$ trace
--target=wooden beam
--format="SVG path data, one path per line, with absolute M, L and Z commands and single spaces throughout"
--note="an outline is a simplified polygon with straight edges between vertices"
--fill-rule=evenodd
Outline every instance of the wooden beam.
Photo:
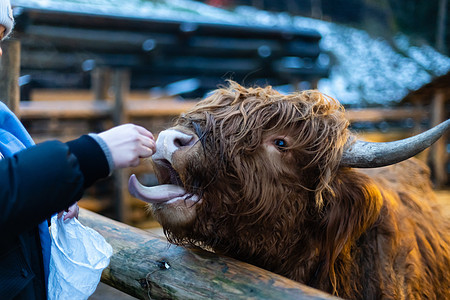
M 24 47 L 31 50 L 36 48 L 36 39 L 50 41 L 54 47 L 64 49 L 76 49 L 86 51 L 102 52 L 114 50 L 116 52 L 132 52 L 140 54 L 159 48 L 166 55 L 175 55 L 222 56 L 250 57 L 256 55 L 259 47 L 265 46 L 271 49 L 271 56 L 281 56 L 292 55 L 302 57 L 317 57 L 321 51 L 317 40 L 310 40 L 297 37 L 291 40 L 276 38 L 235 37 L 221 36 L 217 33 L 213 35 L 193 35 L 185 39 L 179 36 L 177 32 L 170 34 L 164 34 L 157 32 L 143 32 L 102 30 L 90 28 L 80 28 L 38 25 L 32 25 L 26 28 L 26 33 L 21 35 Z M 145 46 L 146 42 L 152 43 L 150 48 Z M 188 42 L 189 47 L 179 47 Z
M 113 80 L 112 84 L 114 91 L 114 103 L 113 118 L 113 122 L 115 126 L 123 124 L 127 122 L 127 118 L 125 109 L 125 102 L 130 92 L 130 72 L 125 69 L 115 69 L 113 75 Z
M 116 126 L 128 123 L 128 118 L 125 105 L 125 102 L 128 97 L 130 90 L 130 72 L 125 69 L 116 69 L 113 74 L 113 78 L 112 82 L 114 91 L 114 107 L 112 117 L 114 126 Z M 129 194 L 127 189 L 128 171 L 124 169 L 118 169 L 114 171 L 114 190 L 115 203 L 114 205 L 117 219 L 124 222 L 128 222 L 130 218 L 129 206 L 128 204 Z
M 3 101 L 16 115 L 20 114 L 19 108 L 20 96 L 20 91 L 18 83 L 18 79 L 20 74 L 20 42 L 17 40 L 7 40 L 2 42 L 3 55 L 1 56 L 0 73 L 0 101 Z
M 80 208 L 80 215 L 79 219 L 81 223 L 99 232 L 112 246 L 114 251 L 109 265 L 103 272 L 101 281 L 128 294 L 141 299 L 284 299 L 338 299 L 327 294 L 257 267 L 236 260 L 199 249 L 189 249 L 168 244 L 166 240 L 144 231 L 115 221 L 86 210 Z
M 346 116 L 350 122 L 377 122 L 391 120 L 401 120 L 409 118 L 416 120 L 424 119 L 428 117 L 428 113 L 426 110 L 419 108 L 403 108 L 393 108 L 381 109 L 377 108 L 359 109 L 350 109 L 346 110 Z
M 317 42 L 321 39 L 321 35 L 317 31 L 308 29 L 296 29 L 282 28 L 267 26 L 232 24 L 223 23 L 193 22 L 181 19 L 161 18 L 139 18 L 131 17 L 127 18 L 103 15 L 93 15 L 88 12 L 82 14 L 58 11 L 43 10 L 28 8 L 24 8 L 22 14 L 28 22 L 28 26 L 42 24 L 54 25 L 55 24 L 64 24 L 73 28 L 91 28 L 111 30 L 119 32 L 125 31 L 140 32 L 173 33 L 180 34 L 184 33 L 182 27 L 186 22 L 191 23 L 195 26 L 194 31 L 186 32 L 187 36 L 193 32 L 200 35 L 207 35 L 250 38 L 275 39 L 288 40 L 292 38 L 299 38 Z M 260 3 L 264 0 L 258 0 Z
M 126 105 L 127 107 L 127 112 L 130 118 L 137 117 L 146 117 L 173 116 L 177 116 L 191 109 L 198 101 L 190 100 L 182 101 L 171 99 L 163 99 L 159 100 L 137 100 L 127 101 Z
M 111 69 L 106 67 L 96 67 L 91 73 L 91 88 L 93 91 L 94 96 L 94 100 L 105 100 L 109 98 L 108 96 L 108 92 L 111 85 Z
M 443 187 L 447 181 L 447 172 L 446 167 L 448 159 L 446 149 L 447 138 L 446 140 L 447 134 L 434 143 L 430 150 L 430 155 L 431 165 L 433 172 L 435 184 L 437 188 Z M 443 90 L 437 89 L 435 93 L 432 103 L 431 128 L 437 125 L 446 120 L 445 112 L 445 94 Z
M 22 118 L 27 119 L 45 118 L 49 117 L 56 118 L 95 118 L 106 117 L 111 113 L 112 107 L 109 102 L 80 100 L 60 100 L 44 101 L 40 100 L 21 103 Z M 165 116 L 177 116 L 193 107 L 199 101 L 193 100 L 176 100 L 172 98 L 157 99 L 126 100 L 122 107 L 126 112 L 127 119 L 137 117 L 146 118 Z M 377 122 L 391 120 L 403 120 L 409 118 L 419 121 L 428 118 L 429 114 L 426 109 L 419 107 L 412 107 L 410 108 L 398 108 L 380 109 L 376 108 L 364 109 L 346 109 L 346 117 L 352 122 Z M 120 124 L 120 120 L 118 107 L 116 105 L 116 113 L 117 124 Z
M 106 118 L 111 116 L 112 109 L 112 105 L 105 101 L 68 100 L 66 101 L 28 101 L 20 103 L 21 119 L 85 119 Z

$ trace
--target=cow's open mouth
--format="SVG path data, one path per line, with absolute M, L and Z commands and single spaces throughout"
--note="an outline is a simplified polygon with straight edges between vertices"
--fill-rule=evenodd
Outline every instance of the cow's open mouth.
M 167 161 L 160 161 L 157 165 L 160 177 L 160 185 L 149 187 L 142 185 L 138 180 L 134 174 L 130 177 L 128 186 L 130 194 L 137 198 L 152 204 L 163 204 L 161 203 L 169 204 L 181 200 L 198 201 L 198 196 L 188 193 L 184 188 L 181 180 L 178 174 Z

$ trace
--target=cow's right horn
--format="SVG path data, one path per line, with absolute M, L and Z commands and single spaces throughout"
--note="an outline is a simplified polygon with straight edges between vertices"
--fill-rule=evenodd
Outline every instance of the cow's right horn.
M 450 119 L 422 133 L 412 137 L 397 141 L 380 143 L 374 142 L 357 141 L 344 150 L 343 156 L 340 163 L 340 167 L 369 168 L 375 168 L 394 164 L 407 159 L 417 154 L 430 146 L 444 134 L 450 127 Z

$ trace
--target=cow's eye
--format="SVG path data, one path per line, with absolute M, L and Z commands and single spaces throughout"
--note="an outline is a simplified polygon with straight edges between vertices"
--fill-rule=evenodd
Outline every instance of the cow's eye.
M 287 144 L 285 140 L 281 139 L 275 139 L 274 141 L 274 145 L 281 151 L 286 151 Z

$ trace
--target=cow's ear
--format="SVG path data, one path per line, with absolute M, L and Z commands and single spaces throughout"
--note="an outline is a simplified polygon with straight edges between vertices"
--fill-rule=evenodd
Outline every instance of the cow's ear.
M 324 259 L 322 276 L 328 275 L 333 287 L 336 288 L 335 265 L 339 257 L 344 258 L 350 255 L 350 251 L 351 247 L 371 225 L 373 225 L 379 215 L 380 210 L 383 202 L 381 191 L 372 179 L 356 170 L 344 169 L 340 171 L 332 185 L 332 189 L 335 195 L 324 196 L 325 210 L 321 228 L 323 229 L 322 243 L 320 251 L 322 259 Z

